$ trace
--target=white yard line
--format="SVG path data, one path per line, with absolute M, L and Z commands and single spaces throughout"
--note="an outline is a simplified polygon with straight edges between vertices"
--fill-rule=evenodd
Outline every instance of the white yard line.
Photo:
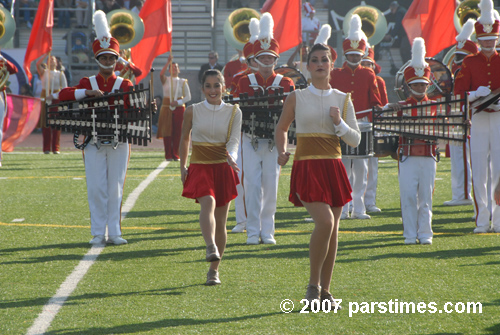
M 72 293 L 77 286 L 79 282 L 85 275 L 89 269 L 95 262 L 99 255 L 104 249 L 104 245 L 97 245 L 91 247 L 88 253 L 82 259 L 72 272 L 61 285 L 54 296 L 48 302 L 43 308 L 42 312 L 38 316 L 33 325 L 27 331 L 26 335 L 37 335 L 44 334 L 50 326 L 53 320 L 67 299 Z M 126 216 L 134 206 L 140 195 L 155 178 L 165 169 L 169 162 L 164 161 L 142 181 L 136 189 L 130 194 L 122 207 L 122 221 Z

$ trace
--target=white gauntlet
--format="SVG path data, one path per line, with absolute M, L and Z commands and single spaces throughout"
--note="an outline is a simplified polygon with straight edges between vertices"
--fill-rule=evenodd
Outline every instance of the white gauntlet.
M 472 102 L 473 101 L 481 97 L 487 96 L 487 95 L 491 93 L 491 89 L 485 86 L 481 86 L 475 91 L 471 91 L 467 94 L 469 94 L 469 98 Z

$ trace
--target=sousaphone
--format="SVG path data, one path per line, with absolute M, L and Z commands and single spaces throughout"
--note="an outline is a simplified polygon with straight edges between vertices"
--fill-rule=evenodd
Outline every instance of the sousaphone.
M 110 28 L 110 32 L 113 37 L 117 39 L 120 45 L 120 49 L 127 49 L 136 45 L 144 37 L 144 24 L 141 18 L 134 12 L 124 9 L 119 9 L 111 11 L 107 14 L 107 18 Z
M 9 42 L 12 38 L 15 32 L 16 28 L 16 24 L 14 19 L 10 12 L 4 8 L 5 7 L 0 6 L 0 47 L 2 47 Z M 0 73 L 0 87 L 4 87 L 7 82 L 9 78 L 9 74 L 6 66 L 2 66 Z M 3 56 L 2 61 L 3 63 Z
M 370 45 L 373 46 L 381 42 L 385 35 L 387 31 L 387 21 L 384 15 L 380 10 L 375 7 L 367 5 L 362 5 L 353 8 L 347 13 L 344 19 L 343 24 L 343 31 L 345 36 L 348 36 L 349 32 L 350 23 L 352 15 L 357 14 L 360 16 L 362 24 L 361 28 L 367 37 Z
M 223 28 L 225 37 L 227 42 L 237 50 L 243 50 L 244 45 L 248 42 L 250 38 L 249 23 L 252 18 L 260 19 L 260 14 L 256 10 L 249 8 L 241 8 L 234 11 L 229 15 L 224 24 Z
M 462 30 L 462 28 L 465 23 L 469 18 L 476 20 L 480 17 L 480 13 L 479 4 L 480 0 L 465 0 L 460 2 L 455 11 L 454 16 L 454 24 L 457 31 L 459 34 Z

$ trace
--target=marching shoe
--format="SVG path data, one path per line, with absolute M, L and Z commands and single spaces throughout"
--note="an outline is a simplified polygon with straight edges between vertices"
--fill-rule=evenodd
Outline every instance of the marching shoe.
M 261 239 L 263 244 L 271 244 L 275 245 L 276 244 L 276 240 L 271 236 L 272 237 L 262 238 Z
M 44 151 L 44 154 L 50 154 L 50 151 Z
M 243 233 L 246 229 L 246 222 L 241 222 L 243 223 L 237 223 L 233 229 L 231 231 L 234 233 Z
M 2 167 L 2 164 L 0 160 L 0 167 Z
M 93 245 L 105 244 L 105 239 L 104 235 L 97 235 L 93 237 L 93 238 L 89 243 Z
M 405 239 L 404 243 L 407 245 L 415 245 L 416 243 L 416 239 L 408 238 L 406 239 Z
M 53 151 L 53 154 L 60 154 L 60 151 Z
M 313 285 L 309 284 L 307 287 L 307 289 L 305 297 L 309 302 L 309 307 L 313 300 L 317 300 L 320 301 L 320 296 L 321 286 L 317 285 Z
M 379 208 L 375 205 L 370 205 L 366 206 L 366 212 L 375 213 L 381 212 L 381 209 Z
M 478 233 L 488 233 L 492 232 L 492 228 L 491 230 L 490 226 L 477 226 L 474 230 L 473 232 L 477 234 Z
M 347 212 L 342 212 L 340 219 L 341 220 L 349 219 L 349 216 Z
M 220 285 L 221 283 L 220 279 L 219 278 L 219 274 L 217 270 L 209 269 L 208 273 L 207 274 L 207 280 L 205 284 L 207 286 Z
M 257 236 L 251 236 L 253 237 L 248 237 L 247 240 L 246 244 L 249 245 L 258 245 L 259 243 L 259 237 Z
M 108 239 L 107 243 L 112 243 L 110 244 L 118 245 L 127 244 L 128 242 L 120 236 L 116 235 L 117 236 L 109 236 Z
M 459 199 L 455 200 L 452 200 L 446 201 L 442 204 L 445 206 L 462 206 L 471 205 L 473 204 L 473 200 L 471 199 Z
M 420 244 L 425 245 L 431 245 L 432 243 L 432 238 L 421 238 L 423 239 L 419 239 Z
M 206 251 L 206 260 L 207 262 L 211 262 L 220 260 L 220 255 L 217 247 L 215 244 L 211 244 L 213 245 L 207 246 Z
M 492 229 L 493 232 L 496 233 L 500 233 L 500 226 L 493 226 Z
M 321 297 L 320 295 L 321 306 L 323 306 L 323 301 L 327 300 L 331 302 L 330 303 L 333 311 L 334 310 L 339 310 L 343 308 L 335 302 L 334 298 L 329 291 L 327 291 L 323 289 L 321 289 Z
M 353 212 L 351 215 L 351 219 L 371 219 L 371 217 L 367 214 L 357 213 Z

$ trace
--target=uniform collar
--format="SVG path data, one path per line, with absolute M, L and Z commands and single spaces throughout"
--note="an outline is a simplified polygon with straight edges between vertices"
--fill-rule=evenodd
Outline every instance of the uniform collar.
M 225 104 L 225 103 L 223 100 L 220 105 L 213 105 L 211 104 L 205 99 L 203 102 L 205 106 L 206 107 L 211 110 L 217 111 L 223 108 Z
M 308 86 L 309 91 L 314 94 L 318 96 L 328 96 L 332 94 L 333 90 L 334 89 L 330 88 L 327 90 L 322 90 L 315 88 L 312 84 Z
M 109 77 L 107 79 L 103 77 L 101 73 L 98 73 L 97 78 L 98 78 L 104 82 L 105 83 L 112 81 L 115 81 L 117 77 L 115 73 L 113 71 L 113 74 Z

